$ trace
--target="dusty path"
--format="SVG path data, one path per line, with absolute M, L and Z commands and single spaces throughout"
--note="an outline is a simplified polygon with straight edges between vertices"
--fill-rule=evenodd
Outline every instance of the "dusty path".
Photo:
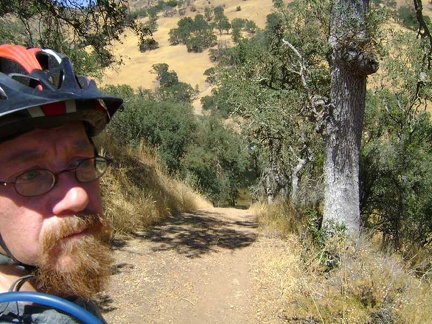
M 111 323 L 208 323 L 282 323 L 277 317 L 272 321 L 264 320 L 262 312 L 257 305 L 258 301 L 256 291 L 260 288 L 256 281 L 257 251 L 263 248 L 258 245 L 258 235 L 255 217 L 249 211 L 233 209 L 213 209 L 208 211 L 201 211 L 170 218 L 161 224 L 144 233 L 138 233 L 134 239 L 117 241 L 115 250 L 116 270 L 109 289 L 103 296 L 102 304 L 105 318 Z

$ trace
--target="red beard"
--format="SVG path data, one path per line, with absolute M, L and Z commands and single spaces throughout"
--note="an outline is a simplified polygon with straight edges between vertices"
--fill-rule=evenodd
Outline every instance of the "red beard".
M 109 241 L 111 234 L 111 230 L 106 220 L 96 215 L 74 215 L 62 217 L 62 222 L 54 229 L 50 229 L 42 234 L 41 262 L 36 271 L 36 281 L 39 289 L 48 293 L 60 296 L 75 296 L 88 299 L 105 288 L 111 273 L 111 266 L 113 259 L 109 247 Z

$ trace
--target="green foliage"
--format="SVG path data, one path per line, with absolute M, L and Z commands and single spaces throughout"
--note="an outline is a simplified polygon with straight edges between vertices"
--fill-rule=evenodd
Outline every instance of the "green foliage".
M 194 133 L 196 126 L 196 120 L 190 105 L 165 101 L 157 101 L 155 97 L 145 92 L 135 94 L 130 87 L 125 86 L 106 88 L 110 93 L 117 94 L 121 94 L 128 102 L 127 109 L 120 114 L 116 114 L 109 127 L 108 132 L 115 134 L 115 138 L 122 144 L 138 145 L 143 139 L 148 143 L 157 148 L 159 157 L 170 173 L 176 173 L 180 167 L 180 161 L 186 151 L 187 146 L 191 141 L 190 135 Z
M 215 69 L 213 67 L 208 69 L 203 73 L 203 74 L 207 76 L 206 81 L 207 83 L 212 84 L 216 79 L 215 73 Z
M 24 25 L 22 24 L 18 21 L 11 21 L 7 23 L 0 23 L 0 41 L 2 44 L 11 43 L 25 44 L 27 40 L 27 36 Z
M 154 64 L 152 67 L 154 71 L 157 75 L 157 78 L 156 78 L 159 82 L 160 87 L 164 88 L 165 87 L 170 87 L 179 82 L 177 73 L 174 71 L 169 71 L 169 65 L 165 63 L 161 63 L 157 64 Z
M 418 41 L 411 34 L 395 33 L 390 42 L 396 55 L 387 57 L 382 64 L 382 76 L 387 87 L 376 87 L 375 92 L 369 94 L 363 144 L 361 177 L 362 185 L 362 213 L 365 225 L 377 229 L 383 233 L 384 243 L 400 249 L 412 244 L 425 244 L 432 233 L 432 221 L 429 216 L 432 209 L 432 200 L 430 193 L 432 186 L 432 165 L 430 158 L 432 151 L 432 125 L 429 113 L 424 109 L 431 98 L 430 83 L 431 75 L 429 71 L 419 72 L 423 56 Z
M 185 155 L 182 163 L 184 168 L 185 177 L 191 185 L 207 195 L 215 205 L 223 205 L 227 203 L 234 206 L 239 194 L 239 189 L 243 187 L 247 186 L 249 157 L 248 156 L 247 145 L 239 134 L 232 129 L 224 125 L 219 118 L 212 117 L 201 117 L 198 129 L 195 135 L 193 144 L 189 146 L 187 154 Z
M 171 45 L 184 44 L 186 45 L 189 52 L 201 52 L 205 49 L 216 45 L 217 38 L 214 34 L 212 29 L 203 15 L 199 14 L 193 19 L 189 17 L 185 17 L 179 20 L 177 24 L 178 28 L 169 30 L 169 41 Z
M 174 71 L 169 71 L 169 66 L 165 63 L 161 63 L 153 65 L 153 70 L 157 75 L 157 79 L 159 82 L 159 88 L 156 92 L 156 95 L 159 100 L 163 100 L 167 101 L 178 102 L 191 103 L 195 96 L 196 92 L 191 85 L 181 82 L 179 82 L 177 73 Z
M 245 31 L 246 31 L 252 34 L 255 33 L 258 28 L 255 22 L 251 20 L 246 20 Z
M 239 189 L 247 187 L 249 179 L 253 178 L 249 166 L 249 153 L 246 145 L 241 135 L 225 125 L 218 119 L 214 117 L 197 117 L 193 112 L 192 106 L 176 97 L 162 97 L 161 90 L 166 95 L 171 90 L 185 85 L 179 82 L 169 87 L 162 88 L 155 92 L 141 89 L 136 93 L 130 86 L 110 86 L 104 89 L 107 93 L 123 97 L 127 103 L 126 109 L 114 117 L 107 130 L 113 140 L 117 141 L 117 145 L 131 145 L 135 147 L 139 146 L 143 141 L 156 148 L 158 157 L 170 174 L 178 175 L 210 198 L 216 205 L 234 205 L 239 193 Z M 164 64 L 155 65 L 155 70 L 164 73 L 168 70 L 168 66 Z M 179 93 L 186 92 L 182 88 Z
M 129 15 L 127 1 L 123 0 L 118 1 L 110 0 L 90 1 L 86 3 L 77 0 L 59 1 L 45 0 L 41 1 L 24 1 L 13 0 L 3 4 L 0 9 L 0 15 L 2 19 L 0 23 L 0 36 L 3 42 L 19 43 L 29 47 L 40 47 L 51 48 L 60 52 L 84 51 L 90 48 L 92 57 L 99 68 L 107 66 L 115 62 L 111 49 L 112 42 L 120 40 L 120 35 L 127 29 L 131 29 L 139 35 L 139 31 L 135 22 Z M 84 54 L 77 55 L 81 58 Z
M 223 14 L 219 14 L 219 15 L 215 13 L 214 23 L 213 24 L 216 29 L 219 30 L 221 36 L 223 31 L 227 31 L 225 32 L 228 33 L 230 28 L 231 28 L 231 25 L 228 18 L 224 15 Z
M 211 30 L 207 30 L 195 36 L 189 38 L 186 43 L 187 48 L 188 52 L 192 52 L 199 53 L 205 50 L 205 49 L 213 46 L 216 45 L 217 38 L 216 37 Z
M 248 137 L 257 159 L 256 163 L 261 173 L 261 182 L 254 190 L 258 199 L 266 198 L 273 199 L 278 195 L 286 197 L 292 194 L 292 180 L 299 181 L 300 196 L 303 203 L 315 203 L 321 194 L 311 195 L 308 186 L 314 184 L 316 191 L 321 187 L 315 178 L 319 173 L 322 161 L 321 146 L 322 142 L 314 131 L 314 125 L 302 113 L 307 105 L 302 79 L 295 70 L 298 65 L 299 57 L 284 44 L 283 39 L 288 39 L 303 55 L 308 63 L 308 71 L 307 80 L 316 95 L 326 96 L 329 90 L 329 71 L 323 63 L 328 53 L 325 37 L 317 32 L 320 27 L 319 22 L 314 16 L 303 10 L 292 11 L 297 14 L 302 12 L 302 17 L 295 19 L 295 15 L 289 11 L 283 13 L 277 12 L 269 16 L 265 32 L 259 31 L 249 39 L 240 39 L 237 46 L 225 50 L 215 73 L 217 87 L 213 93 L 213 98 L 205 96 L 202 100 L 204 109 L 216 111 L 224 117 L 239 117 L 244 135 Z M 242 22 L 237 20 L 234 26 L 241 26 Z
M 209 25 L 205 19 L 203 15 L 199 14 L 195 16 L 193 23 L 193 27 L 192 31 L 197 32 L 205 32 L 203 31 L 209 30 Z
M 265 31 L 267 40 L 268 39 L 280 39 L 282 35 L 283 31 L 283 18 L 280 14 L 274 13 L 272 13 L 266 16 L 266 26 Z
M 399 18 L 400 19 L 404 26 L 409 27 L 407 28 L 415 29 L 417 28 L 418 24 L 415 11 L 413 7 L 404 6 L 400 6 L 397 12 L 398 19 Z
M 213 10 L 215 17 L 216 18 L 224 16 L 224 7 L 220 5 L 216 7 Z
M 171 7 L 175 7 L 178 6 L 178 1 L 174 0 L 170 0 L 166 2 L 166 5 Z
M 314 245 L 315 255 L 317 262 L 324 272 L 328 272 L 333 270 L 340 266 L 340 257 L 338 247 L 339 243 L 346 238 L 346 229 L 343 225 L 335 223 L 328 223 L 318 229 L 314 226 L 316 221 L 314 211 L 310 216 L 309 220 L 314 222 L 313 224 L 309 224 L 309 235 L 311 235 L 311 243 Z M 310 246 L 305 246 L 305 250 L 309 250 Z
M 239 18 L 234 18 L 231 23 L 231 37 L 235 43 L 239 43 L 240 40 L 243 39 L 242 32 L 246 32 L 250 34 L 254 34 L 257 30 L 258 28 L 256 24 L 252 21 L 247 19 Z
M 210 107 L 214 107 L 215 105 L 215 97 L 213 96 L 205 96 L 200 99 L 203 109 L 206 110 L 210 109 Z
M 187 40 L 193 29 L 193 22 L 192 18 L 188 17 L 183 17 L 178 23 L 178 28 L 176 29 L 171 29 L 169 32 L 169 41 L 171 45 L 175 45 L 180 44 L 180 43 L 185 44 Z
M 153 38 L 146 38 L 141 41 L 139 46 L 140 52 L 145 52 L 151 50 L 153 50 L 159 48 L 159 45 L 157 41 Z
M 156 94 L 158 99 L 164 101 L 168 101 L 180 103 L 191 103 L 196 95 L 196 90 L 189 84 L 182 82 L 178 82 L 167 87 L 162 87 L 156 90 Z
M 243 18 L 234 18 L 231 23 L 233 30 L 235 29 L 238 30 L 242 30 L 245 26 L 245 24 L 247 20 Z

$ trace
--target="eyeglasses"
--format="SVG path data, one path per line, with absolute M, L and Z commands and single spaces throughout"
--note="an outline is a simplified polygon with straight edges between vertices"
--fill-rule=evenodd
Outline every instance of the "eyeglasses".
M 76 180 L 81 183 L 86 183 L 94 181 L 102 176 L 106 172 L 108 165 L 111 161 L 104 157 L 99 156 L 82 160 L 75 167 L 67 169 L 54 173 L 45 169 L 35 169 L 23 172 L 16 177 L 15 181 L 7 182 L 0 182 L 0 185 L 6 186 L 13 185 L 17 193 L 23 196 L 32 197 L 44 194 L 50 191 L 56 184 L 58 180 L 58 175 L 67 172 L 74 172 Z

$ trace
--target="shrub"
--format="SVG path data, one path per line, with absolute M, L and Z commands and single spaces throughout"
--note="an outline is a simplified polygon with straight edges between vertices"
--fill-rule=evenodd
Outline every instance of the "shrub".
M 172 7 L 176 7 L 178 5 L 178 1 L 174 0 L 168 0 L 165 4 L 168 6 Z
M 399 18 L 405 26 L 412 29 L 416 29 L 418 24 L 415 12 L 413 9 L 407 6 L 400 6 L 397 12 L 398 19 Z
M 234 205 L 238 197 L 240 188 L 247 186 L 249 159 L 247 148 L 241 136 L 230 128 L 226 126 L 218 119 L 214 117 L 200 117 L 198 127 L 193 141 L 187 150 L 182 162 L 182 171 L 185 178 L 188 179 L 190 184 L 201 192 L 205 193 L 215 205 Z
M 152 38 L 146 38 L 141 41 L 139 46 L 140 52 L 145 52 L 151 50 L 153 50 L 159 48 L 159 45 L 157 41 L 156 41 Z
M 196 122 L 191 105 L 189 104 L 167 101 L 161 102 L 157 101 L 155 95 L 144 92 L 136 94 L 127 86 L 121 86 L 117 87 L 111 87 L 111 93 L 118 94 L 128 101 L 128 107 L 121 113 L 115 115 L 107 129 L 108 134 L 116 134 L 113 137 L 119 145 L 137 147 L 143 140 L 150 145 L 157 148 L 157 153 L 163 166 L 165 166 L 170 173 L 174 173 L 179 169 L 181 160 L 191 139 L 196 127 Z
M 278 244 L 284 244 L 278 255 L 266 255 L 259 270 L 265 274 L 259 277 L 264 278 L 260 285 L 276 287 L 279 298 L 270 298 L 265 307 L 276 307 L 287 322 L 324 323 L 419 323 L 428 322 L 429 310 L 432 304 L 431 284 L 427 277 L 420 279 L 414 277 L 406 268 L 401 257 L 397 255 L 389 255 L 380 251 L 374 244 L 376 238 L 372 235 L 350 240 L 336 233 L 330 234 L 325 231 L 318 235 L 318 241 L 307 234 L 310 226 L 304 221 L 308 219 L 291 208 L 289 202 L 279 202 L 271 205 L 257 204 L 252 207 L 258 217 L 265 238 L 283 234 L 284 241 L 277 240 Z M 336 260 L 329 268 L 329 260 Z
M 173 179 L 166 175 L 157 164 L 154 150 L 142 142 L 134 148 L 117 144 L 118 140 L 105 131 L 95 139 L 96 146 L 101 148 L 103 154 L 107 154 L 115 160 L 101 180 L 102 193 L 104 204 L 105 214 L 110 221 L 116 234 L 128 234 L 142 230 L 166 217 L 176 213 L 192 211 L 198 208 L 205 208 L 210 205 L 205 199 L 183 183 Z

